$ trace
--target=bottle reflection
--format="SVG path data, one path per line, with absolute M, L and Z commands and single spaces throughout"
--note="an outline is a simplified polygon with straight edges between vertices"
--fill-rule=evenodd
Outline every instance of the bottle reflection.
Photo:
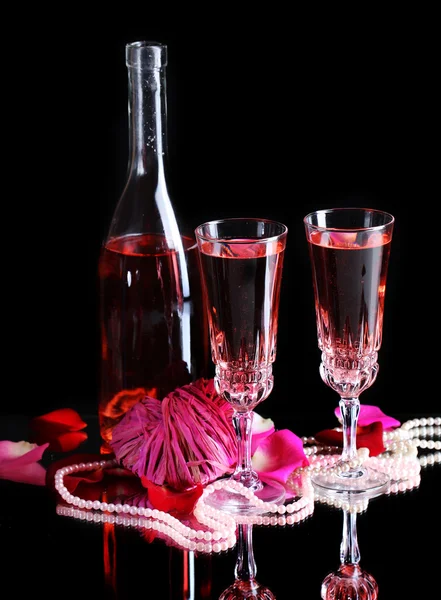
M 257 572 L 253 549 L 252 530 L 253 526 L 250 524 L 238 524 L 238 542 L 237 546 L 238 552 L 234 573 L 235 577 L 235 582 L 220 595 L 219 600 L 241 600 L 245 599 L 266 600 L 275 600 L 275 595 L 266 587 L 258 583 L 255 578 Z
M 103 523 L 103 557 L 104 581 L 107 593 L 109 594 L 109 598 L 116 598 L 117 596 L 116 561 L 116 545 L 115 524 L 107 523 Z
M 343 508 L 343 528 L 340 549 L 340 565 L 337 570 L 329 573 L 323 581 L 321 589 L 321 600 L 378 600 L 378 586 L 374 578 L 360 567 L 360 554 L 357 535 L 357 514 L 367 508 L 367 502 L 362 503 L 353 501 Z

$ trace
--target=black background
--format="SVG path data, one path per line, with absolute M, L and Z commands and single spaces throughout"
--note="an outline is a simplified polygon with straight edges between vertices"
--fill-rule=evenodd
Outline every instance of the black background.
M 5 439 L 26 439 L 27 417 L 65 406 L 96 414 L 99 358 L 97 264 L 100 247 L 124 182 L 127 162 L 127 77 L 123 52 L 126 43 L 144 38 L 169 44 L 168 81 L 170 188 L 177 212 L 191 226 L 213 217 L 254 215 L 279 219 L 289 226 L 273 394 L 258 408 L 299 435 L 314 434 L 319 428 L 336 424 L 332 413 L 338 398 L 320 379 L 310 268 L 302 218 L 313 209 L 362 204 L 390 211 L 396 218 L 386 297 L 383 343 L 377 382 L 360 398 L 394 416 L 439 414 L 439 146 L 438 41 L 437 18 L 426 8 L 355 5 L 255 4 L 179 6 L 169 3 L 86 4 L 6 6 L 0 26 L 3 50 L 0 56 L 2 91 L 1 299 L 2 393 L 0 400 L 0 429 Z M 42 588 L 46 597 L 74 597 L 96 589 L 102 598 L 102 531 L 87 524 L 57 519 L 44 487 L 7 485 L 0 495 L 3 545 L 8 548 L 2 579 L 24 595 Z M 383 600 L 435 593 L 436 553 L 423 552 L 439 528 L 436 506 L 437 468 L 424 470 L 420 490 L 371 502 L 368 512 L 358 518 L 361 564 L 377 579 Z M 306 600 L 318 597 L 321 581 L 329 569 L 337 567 L 342 515 L 318 504 L 313 519 L 290 530 L 257 528 L 254 537 L 259 580 L 283 598 L 299 594 Z M 118 532 L 118 574 L 122 598 L 142 594 L 166 580 L 179 587 L 178 570 L 166 546 L 141 543 L 135 531 Z M 213 559 L 213 597 L 233 580 L 234 552 Z M 66 577 L 66 565 L 80 562 L 82 577 Z M 197 578 L 204 574 L 204 560 L 196 565 Z
M 386 297 L 383 344 L 379 354 L 380 372 L 374 386 L 364 393 L 361 402 L 379 405 L 387 414 L 438 412 L 436 339 L 439 335 L 437 208 L 439 204 L 439 136 L 435 62 L 429 15 L 345 14 L 277 15 L 275 21 L 262 12 L 236 22 L 236 15 L 215 11 L 209 15 L 198 11 L 171 25 L 172 6 L 156 17 L 150 5 L 141 10 L 132 5 L 112 23 L 107 12 L 95 21 L 89 13 L 75 10 L 53 15 L 55 26 L 41 12 L 2 26 L 10 43 L 3 59 L 4 111 L 4 209 L 2 228 L 8 244 L 3 253 L 4 347 L 2 413 L 40 414 L 67 405 L 92 412 L 96 411 L 99 361 L 97 267 L 98 253 L 125 179 L 127 160 L 127 78 L 124 55 L 125 43 L 137 40 L 154 40 L 168 44 L 168 127 L 171 194 L 179 217 L 192 227 L 207 219 L 232 216 L 255 216 L 279 219 L 289 227 L 282 296 L 274 391 L 260 411 L 272 416 L 332 411 L 338 399 L 320 380 L 310 268 L 302 219 L 310 210 L 351 205 L 385 209 L 396 217 Z

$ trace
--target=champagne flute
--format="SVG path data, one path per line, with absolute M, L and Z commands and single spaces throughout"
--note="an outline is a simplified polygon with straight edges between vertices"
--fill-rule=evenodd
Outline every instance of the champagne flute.
M 320 374 L 324 382 L 340 395 L 340 407 L 343 432 L 343 451 L 333 473 L 314 474 L 311 479 L 313 486 L 321 492 L 332 495 L 345 493 L 369 496 L 379 495 L 386 491 L 389 481 L 388 476 L 360 464 L 357 452 L 356 435 L 361 393 L 374 383 L 378 370 L 378 354 L 382 341 L 383 318 L 387 275 L 394 222 L 394 216 L 379 210 L 359 208 L 336 208 L 309 213 L 304 219 L 312 269 L 318 343 L 321 354 Z
M 275 595 L 265 586 L 259 583 L 256 579 L 257 568 L 254 556 L 252 535 L 253 529 L 253 524 L 238 524 L 238 550 L 234 573 L 236 578 L 233 584 L 223 591 L 218 600 L 275 600 Z
M 284 486 L 274 481 L 261 481 L 251 464 L 251 428 L 254 408 L 268 397 L 273 388 L 272 365 L 276 357 L 278 316 L 283 263 L 288 228 L 283 224 L 272 220 L 253 218 L 232 218 L 204 223 L 196 228 L 202 276 L 210 334 L 212 357 L 215 367 L 214 381 L 217 392 L 229 402 L 233 409 L 233 422 L 237 437 L 238 456 L 235 471 L 231 477 L 232 481 L 239 482 L 264 502 L 283 503 L 285 496 Z M 207 496 L 207 502 L 217 508 L 233 514 L 252 514 L 263 510 L 232 486 L 225 486 Z

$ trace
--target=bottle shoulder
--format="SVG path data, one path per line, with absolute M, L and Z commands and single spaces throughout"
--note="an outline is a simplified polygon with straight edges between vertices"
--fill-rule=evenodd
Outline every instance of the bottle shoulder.
M 183 235 L 194 238 L 194 232 L 189 229 L 181 217 L 176 211 L 173 200 L 166 185 L 158 185 L 158 182 L 153 182 L 147 177 L 129 177 L 120 195 L 111 219 L 108 238 L 118 237 L 130 234 L 147 234 L 165 235 L 171 240 L 175 240 Z

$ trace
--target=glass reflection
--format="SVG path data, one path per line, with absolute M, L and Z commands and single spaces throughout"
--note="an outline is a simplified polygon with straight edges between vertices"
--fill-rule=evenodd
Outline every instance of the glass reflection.
M 378 585 L 373 576 L 360 567 L 360 553 L 357 534 L 357 514 L 367 509 L 367 502 L 358 502 L 349 500 L 348 504 L 343 509 L 343 523 L 342 538 L 340 548 L 340 565 L 335 571 L 331 571 L 322 582 L 321 595 L 322 600 L 378 600 Z
M 249 600 L 253 599 L 258 600 L 275 600 L 276 596 L 265 586 L 260 584 L 256 579 L 256 575 L 257 571 L 253 548 L 253 525 L 249 524 L 238 524 L 238 533 L 237 556 L 234 572 L 235 580 L 220 596 L 218 600 L 241 600 L 245 599 Z

